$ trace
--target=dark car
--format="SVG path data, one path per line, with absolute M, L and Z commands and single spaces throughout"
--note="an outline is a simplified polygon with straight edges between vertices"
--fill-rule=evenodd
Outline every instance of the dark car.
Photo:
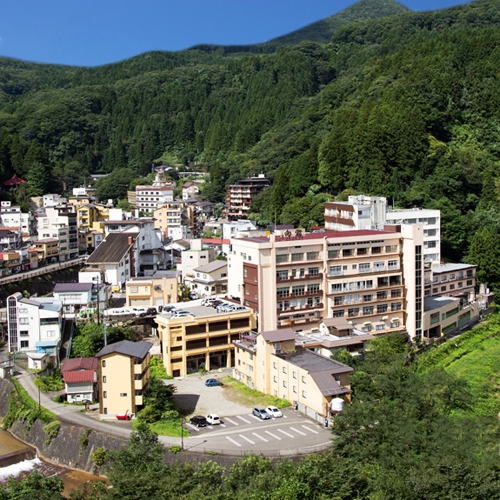
M 218 386 L 222 386 L 223 384 L 219 380 L 211 378 L 206 380 L 205 384 L 207 387 Z
M 147 309 L 146 314 L 146 315 L 153 316 L 157 315 L 157 309 L 155 307 L 151 307 Z
M 194 425 L 197 427 L 203 427 L 207 426 L 207 419 L 203 416 L 194 416 L 190 418 L 190 424 Z
M 262 419 L 263 420 L 267 419 L 271 419 L 271 415 L 263 408 L 255 407 L 257 408 L 254 408 L 252 414 Z

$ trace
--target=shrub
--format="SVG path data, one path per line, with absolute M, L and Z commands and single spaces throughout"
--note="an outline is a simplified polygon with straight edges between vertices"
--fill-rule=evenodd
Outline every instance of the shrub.
M 149 364 L 150 368 L 150 374 L 151 378 L 171 379 L 174 377 L 169 376 L 166 371 L 163 363 L 162 359 L 156 357 L 152 357 Z
M 89 428 L 86 428 L 84 432 L 79 438 L 79 442 L 82 447 L 86 447 L 88 444 L 89 440 L 88 438 L 90 434 L 93 431 Z
M 48 442 L 57 437 L 60 428 L 61 422 L 58 420 L 54 420 L 43 427 L 44 432 L 46 433 L 49 439 Z
M 97 466 L 95 467 L 101 468 L 104 464 L 107 458 L 108 453 L 106 449 L 102 447 L 98 447 L 91 455 L 92 462 Z
M 181 447 L 178 445 L 172 445 L 169 447 L 169 451 L 175 454 L 181 451 Z

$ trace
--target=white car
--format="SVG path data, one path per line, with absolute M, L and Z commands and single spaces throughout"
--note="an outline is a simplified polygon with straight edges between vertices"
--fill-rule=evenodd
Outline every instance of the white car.
M 267 412 L 274 418 L 278 418 L 283 416 L 282 413 L 277 407 L 273 406 L 268 406 L 266 409 Z
M 221 421 L 219 416 L 214 414 L 209 414 L 211 415 L 207 415 L 206 419 L 210 426 L 211 425 L 218 425 L 222 422 Z

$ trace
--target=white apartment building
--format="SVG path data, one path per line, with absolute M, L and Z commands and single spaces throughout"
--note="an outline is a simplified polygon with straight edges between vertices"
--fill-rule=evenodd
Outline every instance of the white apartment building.
M 27 238 L 34 234 L 35 219 L 31 213 L 22 213 L 20 206 L 12 206 L 10 201 L 2 201 L 0 204 L 0 226 L 15 229 L 13 228 L 19 229 L 22 235 L 22 238 Z
M 210 263 L 215 260 L 215 250 L 212 248 L 204 248 L 203 243 L 201 239 L 195 239 L 190 241 L 190 249 L 182 251 L 182 261 L 178 268 L 181 271 L 183 278 L 195 278 L 196 275 L 194 270 L 199 267 Z
M 318 328 L 324 318 L 345 318 L 356 329 L 364 332 L 379 333 L 407 330 L 411 337 L 420 336 L 423 306 L 423 225 L 401 226 L 388 226 L 385 231 L 361 230 L 304 234 L 287 232 L 277 235 L 233 239 L 231 251 L 228 256 L 228 295 L 241 298 L 244 305 L 254 308 L 258 313 L 258 330 L 262 331 L 291 327 L 296 333 Z
M 62 301 L 45 297 L 26 299 L 19 292 L 7 297 L 8 343 L 9 352 L 19 351 L 44 353 L 57 356 L 62 332 Z
M 166 179 L 164 166 L 156 169 L 155 180 L 151 186 L 137 186 L 135 190 L 135 208 L 144 212 L 151 213 L 159 206 L 165 203 L 172 202 L 174 193 L 175 183 L 172 181 Z

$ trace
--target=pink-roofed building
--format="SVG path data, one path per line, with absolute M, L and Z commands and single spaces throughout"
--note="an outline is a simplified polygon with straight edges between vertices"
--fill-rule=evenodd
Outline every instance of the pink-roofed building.
M 62 366 L 61 371 L 65 384 L 67 399 L 68 403 L 87 401 L 85 400 L 94 401 L 97 399 L 97 374 L 98 362 L 97 358 L 74 358 L 65 360 Z

